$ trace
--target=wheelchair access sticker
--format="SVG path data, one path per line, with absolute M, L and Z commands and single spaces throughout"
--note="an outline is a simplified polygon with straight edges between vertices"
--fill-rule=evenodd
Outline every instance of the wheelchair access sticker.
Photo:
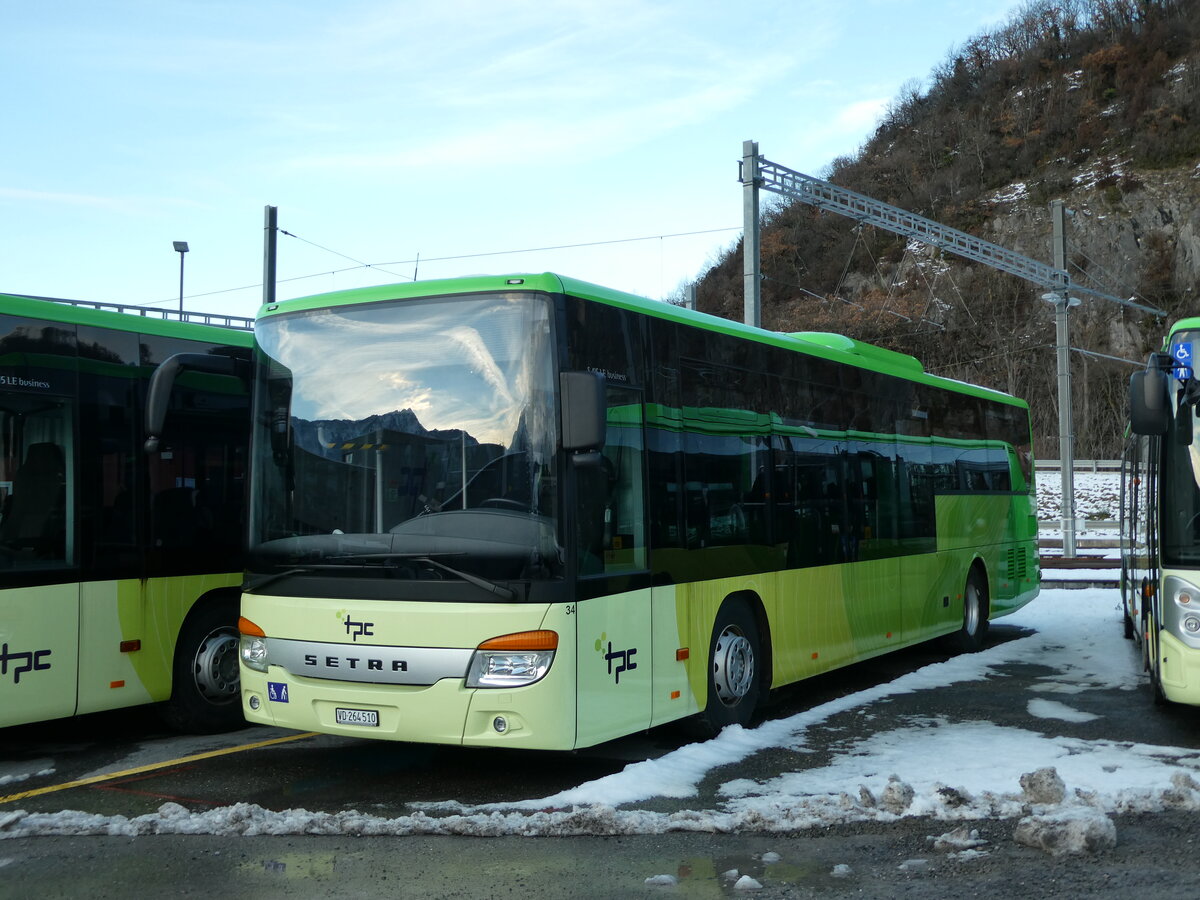
M 268 682 L 268 699 L 273 702 L 288 703 L 289 701 L 287 684 L 275 682 Z
M 1191 342 L 1181 342 L 1172 345 L 1170 349 L 1171 355 L 1175 360 L 1179 367 L 1186 367 L 1187 371 L 1187 376 L 1190 377 L 1195 368 L 1193 350 L 1193 346 Z M 1179 375 L 1180 379 L 1185 376 Z

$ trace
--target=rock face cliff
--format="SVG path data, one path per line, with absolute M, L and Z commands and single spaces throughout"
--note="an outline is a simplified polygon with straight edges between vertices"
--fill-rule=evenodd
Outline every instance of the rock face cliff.
M 1200 311 L 1200 2 L 1182 0 L 1033 0 L 1000 29 L 971 38 L 932 73 L 928 89 L 906 86 L 858 155 L 837 160 L 821 177 L 960 229 L 1047 263 L 1052 262 L 1050 202 L 1060 198 L 1067 209 L 1068 268 L 1074 280 L 1107 294 L 1166 311 L 1166 318 L 1084 294 L 1071 315 L 1076 457 L 1112 458 L 1122 451 L 1128 375 L 1160 342 L 1170 321 Z M 997 387 L 1030 400 L 1036 446 L 1040 457 L 1058 456 L 1054 312 L 1038 287 L 879 230 L 799 205 L 779 205 L 767 210 L 762 241 L 763 322 L 773 330 L 834 330 L 917 356 L 930 371 Z M 704 275 L 697 289 L 700 309 L 735 319 L 743 315 L 740 245 Z M 771 159 L 787 164 L 786 148 L 763 149 Z

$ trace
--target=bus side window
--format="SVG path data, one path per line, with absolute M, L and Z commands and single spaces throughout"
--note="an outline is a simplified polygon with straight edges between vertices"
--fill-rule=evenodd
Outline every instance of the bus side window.
M 0 527 L 0 539 L 12 549 L 29 552 L 38 559 L 63 559 L 65 544 L 65 468 L 62 448 L 55 443 L 39 442 L 30 445 L 25 454 L 24 461 L 14 474 L 4 520 Z

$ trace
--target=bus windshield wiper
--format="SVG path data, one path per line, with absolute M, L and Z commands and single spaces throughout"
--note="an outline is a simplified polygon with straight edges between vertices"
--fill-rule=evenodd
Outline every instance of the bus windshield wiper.
M 395 558 L 409 560 L 427 565 L 455 576 L 473 585 L 489 592 L 504 600 L 513 600 L 516 595 L 514 591 L 479 576 L 458 569 L 432 558 L 434 554 L 386 552 L 384 553 L 374 553 L 352 554 L 326 558 L 331 561 L 336 560 L 369 560 L 376 559 L 383 560 Z M 462 555 L 460 554 L 445 554 L 449 555 Z
M 245 592 L 253 592 L 271 583 L 294 574 L 298 574 L 315 571 L 324 567 L 313 565 L 300 565 L 291 567 L 283 571 L 273 573 L 262 576 L 252 581 L 244 581 L 241 590 Z

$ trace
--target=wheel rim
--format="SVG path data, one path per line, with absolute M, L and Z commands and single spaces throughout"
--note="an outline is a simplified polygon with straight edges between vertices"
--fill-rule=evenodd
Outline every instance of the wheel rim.
M 729 626 L 718 636 L 713 655 L 713 682 L 718 699 L 726 706 L 736 705 L 750 692 L 753 682 L 755 666 L 753 646 L 737 626 Z
M 969 635 L 975 635 L 979 630 L 981 618 L 981 610 L 980 593 L 978 587 L 973 584 L 968 584 L 966 590 L 964 612 L 964 631 Z
M 196 687 L 202 697 L 212 703 L 228 703 L 237 696 L 239 688 L 238 653 L 238 638 L 232 630 L 223 628 L 212 631 L 202 642 L 195 656 L 193 671 Z

